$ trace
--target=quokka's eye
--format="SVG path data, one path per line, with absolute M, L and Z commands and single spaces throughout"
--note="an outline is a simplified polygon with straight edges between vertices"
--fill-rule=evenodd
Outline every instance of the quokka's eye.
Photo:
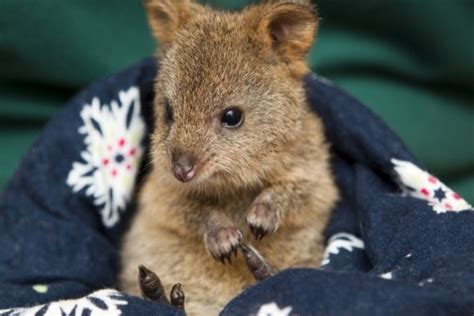
M 165 111 L 164 116 L 165 122 L 168 124 L 172 124 L 170 123 L 174 122 L 174 116 L 172 107 L 170 105 L 168 100 L 166 100 L 165 103 Z
M 244 113 L 240 109 L 236 107 L 232 107 L 225 110 L 222 115 L 221 120 L 222 125 L 227 128 L 237 128 L 241 126 L 244 120 Z

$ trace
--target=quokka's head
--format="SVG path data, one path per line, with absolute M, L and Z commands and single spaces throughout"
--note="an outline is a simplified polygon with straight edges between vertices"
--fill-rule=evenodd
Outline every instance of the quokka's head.
M 149 0 L 145 6 L 152 32 L 159 42 L 159 72 L 155 86 L 156 96 L 154 105 L 156 116 L 156 129 L 153 135 L 152 155 L 155 162 L 165 167 L 173 181 L 187 187 L 202 188 L 214 185 L 229 187 L 246 187 L 265 182 L 265 175 L 271 171 L 272 164 L 291 142 L 297 138 L 306 109 L 302 77 L 308 70 L 304 60 L 313 42 L 318 25 L 318 18 L 314 7 L 304 1 L 274 1 L 250 7 L 238 13 L 216 11 L 188 0 Z

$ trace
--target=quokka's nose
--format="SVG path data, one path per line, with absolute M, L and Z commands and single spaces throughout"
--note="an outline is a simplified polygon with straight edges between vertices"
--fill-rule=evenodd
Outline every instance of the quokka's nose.
M 182 182 L 189 182 L 195 177 L 196 173 L 196 160 L 193 155 L 185 154 L 178 155 L 173 155 L 172 164 L 172 172 L 177 179 Z

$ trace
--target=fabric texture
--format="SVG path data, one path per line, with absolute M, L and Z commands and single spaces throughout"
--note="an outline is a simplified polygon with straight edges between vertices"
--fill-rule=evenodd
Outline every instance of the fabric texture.
M 321 24 L 316 44 L 308 58 L 313 71 L 332 80 L 355 96 L 377 113 L 396 131 L 420 161 L 468 199 L 474 202 L 474 110 L 473 106 L 474 48 L 474 2 L 470 0 L 447 1 L 391 0 L 384 1 L 318 0 L 316 4 L 320 12 Z M 83 0 L 72 3 L 58 0 L 3 0 L 0 4 L 0 154 L 0 187 L 4 184 L 45 123 L 70 97 L 90 83 L 153 53 L 154 42 L 148 29 L 141 0 L 116 2 L 108 0 Z M 255 0 L 208 0 L 203 2 L 222 9 L 238 10 Z
M 464 199 L 423 168 L 394 133 L 371 111 L 327 80 L 312 74 L 305 78 L 308 100 L 315 112 L 322 118 L 333 151 L 332 165 L 342 197 L 334 212 L 326 233 L 328 246 L 320 269 L 293 269 L 284 271 L 244 291 L 226 306 L 221 315 L 385 315 L 471 315 L 474 311 L 474 210 Z M 133 193 L 147 169 L 143 168 L 152 121 L 153 80 L 156 74 L 155 59 L 147 59 L 126 70 L 92 85 L 72 99 L 48 125 L 26 155 L 15 174 L 0 197 L 0 315 L 182 315 L 180 310 L 126 295 L 114 290 L 119 266 L 118 241 L 134 211 Z

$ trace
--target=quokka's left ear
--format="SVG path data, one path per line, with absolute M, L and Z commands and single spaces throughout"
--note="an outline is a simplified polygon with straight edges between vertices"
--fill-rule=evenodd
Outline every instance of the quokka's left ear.
M 303 62 L 313 43 L 315 38 L 319 23 L 319 16 L 314 6 L 308 1 L 276 1 L 259 6 L 254 7 L 249 13 L 249 18 L 253 20 L 253 25 L 257 24 L 257 40 L 262 41 L 264 49 L 269 53 L 277 56 L 287 63 L 299 63 Z

